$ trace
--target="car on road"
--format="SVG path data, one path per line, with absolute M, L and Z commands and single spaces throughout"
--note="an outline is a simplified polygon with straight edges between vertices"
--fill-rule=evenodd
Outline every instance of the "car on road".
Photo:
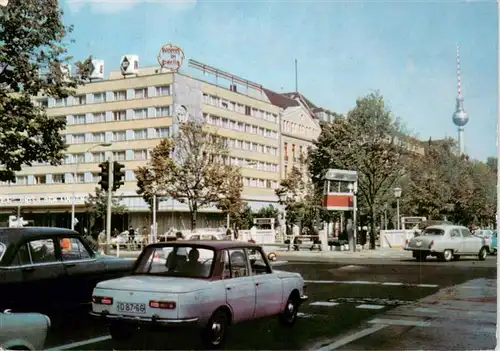
M 90 303 L 93 289 L 99 281 L 120 277 L 130 273 L 135 261 L 97 254 L 94 252 L 80 234 L 69 229 L 45 227 L 25 227 L 23 228 L 0 228 L 0 308 L 21 311 L 32 311 L 34 307 L 46 307 L 70 305 L 80 303 Z
M 48 331 L 51 324 L 50 318 L 48 316 L 38 313 L 13 313 L 9 310 L 5 310 L 4 312 L 0 312 L 0 350 L 43 350 Z
M 489 247 L 487 241 L 483 238 L 473 236 L 467 228 L 463 226 L 443 224 L 445 225 L 433 225 L 425 228 L 420 235 L 409 240 L 407 240 L 404 249 L 413 253 L 413 257 L 420 261 L 425 261 L 428 256 L 432 256 L 436 257 L 441 261 L 446 261 L 457 260 L 462 256 L 477 256 L 479 260 L 485 260 L 488 253 Z
M 496 255 L 497 253 L 497 232 L 495 231 L 494 230 L 491 239 L 491 241 L 489 251 L 491 254 Z
M 148 245 L 137 259 L 131 276 L 98 283 L 93 292 L 92 315 L 100 317 L 108 320 L 110 333 L 114 341 L 125 342 L 139 331 L 138 326 L 171 328 L 180 326 L 194 328 L 200 332 L 204 345 L 209 348 L 216 348 L 222 345 L 230 325 L 241 322 L 264 317 L 278 316 L 282 324 L 290 326 L 296 322 L 299 305 L 308 298 L 304 294 L 304 281 L 300 274 L 274 270 L 259 245 L 238 241 L 177 241 Z M 249 260 L 249 251 L 255 251 L 255 259 Z

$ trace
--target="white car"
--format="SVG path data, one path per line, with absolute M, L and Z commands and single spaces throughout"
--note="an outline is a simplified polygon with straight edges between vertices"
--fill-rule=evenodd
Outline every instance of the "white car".
M 137 260 L 131 276 L 98 283 L 93 292 L 92 315 L 108 319 L 110 332 L 114 341 L 126 341 L 140 330 L 136 326 L 163 326 L 168 330 L 169 326 L 183 326 L 196 328 L 200 331 L 205 347 L 214 348 L 221 346 L 226 336 L 228 328 L 232 324 L 263 317 L 278 316 L 282 324 L 290 326 L 296 322 L 298 308 L 307 298 L 304 293 L 304 279 L 297 273 L 273 270 L 261 247 L 255 244 L 236 241 L 177 241 L 150 245 L 146 247 Z M 249 259 L 249 251 L 256 253 L 254 259 Z
M 13 313 L 6 309 L 4 312 L 0 312 L 0 350 L 43 350 L 44 345 L 51 322 L 48 316 L 37 313 Z

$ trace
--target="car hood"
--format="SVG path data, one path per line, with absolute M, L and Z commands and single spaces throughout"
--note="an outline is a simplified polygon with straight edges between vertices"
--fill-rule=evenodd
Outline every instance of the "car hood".
M 211 282 L 200 279 L 173 277 L 150 276 L 144 275 L 134 275 L 126 277 L 104 281 L 97 284 L 95 288 L 115 290 L 140 291 L 159 292 L 172 293 L 183 293 L 201 290 L 207 288 Z
M 299 273 L 284 271 L 278 270 L 274 270 L 274 273 L 280 278 L 301 278 L 301 276 Z

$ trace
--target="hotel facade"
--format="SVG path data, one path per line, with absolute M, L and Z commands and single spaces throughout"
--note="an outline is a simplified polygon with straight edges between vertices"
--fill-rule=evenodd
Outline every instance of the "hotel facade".
M 98 165 L 110 157 L 125 165 L 125 183 L 115 194 L 128 209 L 127 215 L 113 217 L 113 227 L 121 230 L 131 226 L 138 228 L 151 226 L 151 210 L 138 194 L 134 170 L 148 162 L 151 150 L 164 138 L 171 137 L 178 127 L 178 111 L 181 106 L 186 110 L 188 118 L 203 120 L 207 129 L 225 138 L 230 151 L 229 162 L 240 167 L 244 182 L 243 197 L 254 210 L 277 203 L 275 190 L 285 175 L 320 134 L 319 119 L 328 120 L 334 114 L 308 104 L 308 100 L 298 93 L 286 94 L 276 93 L 257 84 L 193 60 L 188 60 L 192 72 L 164 70 L 162 66 L 139 68 L 137 55 L 127 55 L 122 58 L 119 70 L 111 72 L 105 80 L 102 60 L 94 60 L 93 81 L 78 88 L 74 96 L 63 99 L 48 97 L 36 97 L 36 103 L 46 107 L 47 115 L 65 119 L 67 124 L 63 133 L 68 145 L 63 164 L 59 166 L 39 164 L 24 168 L 16 174 L 16 183 L 0 183 L 0 221 L 4 226 L 9 216 L 20 210 L 22 217 L 36 225 L 70 227 L 72 202 L 74 198 L 78 223 L 75 229 L 82 231 L 84 227 L 90 228 L 89 214 L 84 202 L 88 195 L 94 193 L 100 179 Z M 160 201 L 157 216 L 159 234 L 171 228 L 186 229 L 190 224 L 187 205 L 165 198 Z M 203 208 L 198 217 L 198 227 L 216 227 L 225 224 L 224 216 L 215 208 Z

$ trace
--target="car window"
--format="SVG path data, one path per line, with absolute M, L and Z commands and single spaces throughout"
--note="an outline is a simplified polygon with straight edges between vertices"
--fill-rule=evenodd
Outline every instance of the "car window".
M 31 260 L 32 264 L 48 263 L 57 261 L 55 254 L 55 250 L 54 241 L 51 239 L 43 239 L 39 240 L 35 240 L 28 242 L 27 247 Z
M 59 240 L 61 250 L 61 254 L 63 261 L 69 261 L 91 259 L 92 257 L 89 252 L 78 238 L 63 238 Z
M 225 279 L 232 278 L 236 278 L 249 276 L 248 264 L 247 259 L 246 253 L 244 249 L 232 249 L 227 251 L 223 256 L 225 260 L 224 261 L 224 275 Z
M 421 235 L 444 235 L 445 231 L 443 229 L 437 228 L 431 228 L 427 227 L 429 228 L 424 229 Z
M 20 246 L 12 263 L 12 265 L 30 265 L 32 262 L 30 253 L 26 244 L 22 244 L 24 245 Z
M 450 236 L 453 237 L 461 237 L 460 231 L 457 229 L 452 229 L 450 233 Z
M 272 269 L 264 258 L 262 251 L 258 250 L 247 250 L 247 253 L 249 257 L 252 273 L 254 275 L 268 274 L 272 273 Z
M 465 237 L 470 237 L 472 236 L 470 232 L 467 228 L 461 228 L 460 231 L 462 235 L 465 239 Z

